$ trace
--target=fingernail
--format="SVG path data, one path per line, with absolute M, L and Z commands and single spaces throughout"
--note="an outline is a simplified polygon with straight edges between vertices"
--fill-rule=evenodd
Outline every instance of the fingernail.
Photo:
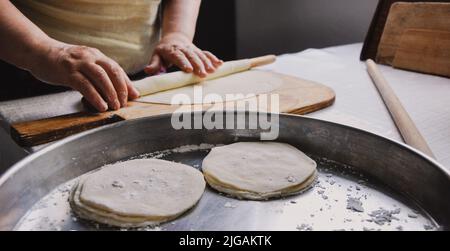
M 201 77 L 204 77 L 206 74 L 204 71 L 200 70 L 198 72 L 197 70 L 197 75 Z
M 132 98 L 137 98 L 141 95 L 140 94 L 135 88 L 132 88 Z
M 122 107 L 125 107 L 127 104 L 128 98 L 128 94 L 125 92 L 121 92 L 120 96 L 121 95 L 120 99 L 121 97 L 121 103 Z
M 108 107 L 108 105 L 104 102 L 103 101 L 100 103 L 101 109 L 100 111 L 105 112 L 103 111 L 107 111 Z
M 115 100 L 113 103 L 113 108 L 114 110 L 118 110 L 121 106 L 118 100 Z

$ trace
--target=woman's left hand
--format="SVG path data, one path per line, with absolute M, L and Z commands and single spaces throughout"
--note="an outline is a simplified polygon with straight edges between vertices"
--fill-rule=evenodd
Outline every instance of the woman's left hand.
M 208 51 L 204 51 L 198 48 L 186 37 L 182 34 L 175 33 L 173 34 L 168 34 L 163 37 L 157 46 L 150 61 L 149 65 L 145 67 L 144 71 L 148 74 L 152 75 L 156 74 L 165 68 L 175 65 L 185 72 L 193 73 L 201 77 L 206 77 L 208 73 L 213 72 L 224 62 Z

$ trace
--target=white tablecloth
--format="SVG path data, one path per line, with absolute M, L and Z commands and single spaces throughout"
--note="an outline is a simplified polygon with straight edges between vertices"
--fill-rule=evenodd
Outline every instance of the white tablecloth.
M 363 44 L 352 44 L 343 46 L 332 47 L 323 49 L 309 49 L 299 53 L 280 56 L 275 64 L 264 67 L 265 69 L 316 81 L 333 88 L 336 93 L 336 101 L 333 106 L 310 114 L 308 116 L 336 122 L 352 126 L 373 132 L 395 140 L 403 141 L 392 120 L 389 113 L 368 74 L 364 63 L 358 59 Z M 380 66 L 381 71 L 401 101 L 422 134 L 430 146 L 438 161 L 450 170 L 450 79 L 441 77 L 400 70 L 385 66 Z
M 334 106 L 309 114 L 308 116 L 336 122 L 367 130 L 397 140 L 402 140 L 383 102 L 366 71 L 364 63 L 358 60 L 362 44 L 354 44 L 321 49 L 309 49 L 299 53 L 281 55 L 275 63 L 262 68 L 311 80 L 324 84 L 334 89 L 337 97 Z M 380 66 L 381 70 L 432 149 L 439 162 L 450 169 L 450 79 L 394 69 L 390 67 Z M 0 103 L 0 121 L 5 130 L 0 130 L 0 171 L 23 156 L 23 151 L 6 137 L 11 123 L 49 117 L 81 111 L 80 96 L 77 92 L 66 92 L 62 93 Z M 43 146 L 26 149 L 29 153 L 38 150 Z

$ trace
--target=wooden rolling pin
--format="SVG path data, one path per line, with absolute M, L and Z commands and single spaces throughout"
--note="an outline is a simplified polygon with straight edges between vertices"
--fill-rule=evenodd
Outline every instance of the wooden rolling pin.
M 373 60 L 369 59 L 366 62 L 368 72 L 379 92 L 394 121 L 404 140 L 407 144 L 419 150 L 433 158 L 435 157 L 424 138 L 419 131 L 396 95 L 378 68 L 376 64 Z
M 276 55 L 268 55 L 266 56 L 258 57 L 250 59 L 245 59 L 226 62 L 222 64 L 215 72 L 210 74 L 204 78 L 198 77 L 197 75 L 190 73 L 186 73 L 181 71 L 165 74 L 149 77 L 133 82 L 133 84 L 138 90 L 141 96 L 143 96 L 158 92 L 164 91 L 198 83 L 202 81 L 214 79 L 251 69 L 251 68 L 272 63 L 276 60 Z
M 180 71 L 148 77 L 133 82 L 141 97 L 159 92 L 183 87 L 188 85 L 192 85 L 203 81 L 215 79 L 248 70 L 252 68 L 273 63 L 276 59 L 276 55 L 267 55 L 259 57 L 225 62 L 213 73 L 209 74 L 204 78 L 202 78 L 192 73 L 187 73 Z M 84 97 L 82 100 L 84 106 L 91 112 L 95 112 L 96 110 Z M 135 102 L 146 102 L 139 98 L 135 100 Z

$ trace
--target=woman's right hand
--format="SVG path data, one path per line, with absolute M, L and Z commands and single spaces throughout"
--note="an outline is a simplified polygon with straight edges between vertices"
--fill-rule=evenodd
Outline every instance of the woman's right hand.
M 106 56 L 97 49 L 84 46 L 66 44 L 54 40 L 43 48 L 37 51 L 32 59 L 33 61 L 32 66 L 29 70 L 34 76 L 43 81 L 50 84 L 66 86 L 78 91 L 85 97 L 87 101 L 99 111 L 103 112 L 109 109 L 116 110 L 127 105 L 127 101 L 139 97 L 139 93 L 133 86 L 123 69 L 113 60 Z

